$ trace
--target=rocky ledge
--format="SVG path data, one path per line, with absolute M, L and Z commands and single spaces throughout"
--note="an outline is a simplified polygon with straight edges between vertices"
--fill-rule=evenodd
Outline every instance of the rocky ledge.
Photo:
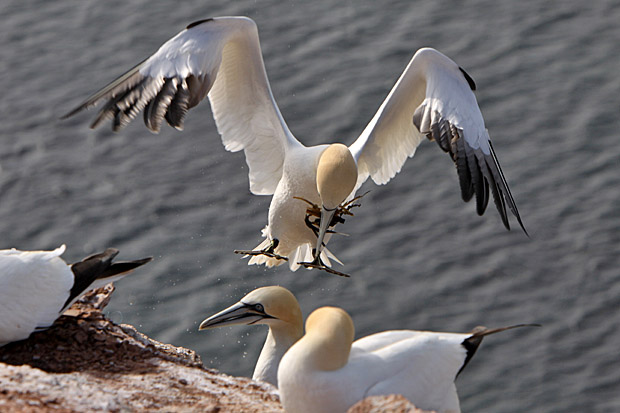
M 0 347 L 0 412 L 77 412 L 104 411 L 108 412 L 157 411 L 177 412 L 186 411 L 215 412 L 283 412 L 276 388 L 271 385 L 239 377 L 232 377 L 204 367 L 199 357 L 194 351 L 157 342 L 136 331 L 132 326 L 123 324 L 118 325 L 105 318 L 101 311 L 108 302 L 114 287 L 109 285 L 87 295 L 77 302 L 48 330 L 34 334 L 28 339 Z M 419 412 L 402 396 L 388 396 L 380 398 L 369 398 L 351 408 L 355 413 L 388 411 L 393 412 Z

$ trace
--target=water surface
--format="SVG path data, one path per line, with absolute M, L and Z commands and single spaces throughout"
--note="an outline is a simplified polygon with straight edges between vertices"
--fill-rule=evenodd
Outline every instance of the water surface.
M 0 248 L 50 249 L 67 243 L 66 260 L 74 261 L 110 246 L 121 249 L 121 258 L 156 257 L 153 263 L 119 283 L 108 312 L 115 321 L 131 323 L 154 339 L 198 350 L 205 364 L 235 375 L 250 375 L 267 330 L 259 327 L 238 327 L 198 333 L 199 321 L 229 305 L 257 286 L 280 284 L 296 293 L 305 315 L 320 305 L 340 305 L 353 315 L 358 337 L 377 331 L 397 328 L 467 331 L 477 325 L 497 326 L 526 322 L 540 322 L 544 328 L 506 332 L 486 339 L 477 356 L 457 381 L 464 411 L 514 412 L 611 411 L 620 409 L 619 315 L 620 170 L 619 119 L 620 7 L 613 1 L 516 2 L 456 1 L 313 2 L 193 1 L 184 2 L 31 0 L 3 2 L 0 56 L 2 143 L 0 147 Z M 333 239 L 329 246 L 345 263 L 351 280 L 313 271 L 250 267 L 232 250 L 252 248 L 260 242 L 270 198 L 250 195 L 244 155 L 227 153 L 219 141 L 208 103 L 191 110 L 183 133 L 165 127 L 159 135 L 150 134 L 139 120 L 115 135 L 107 128 L 88 130 L 94 111 L 61 122 L 57 118 L 150 53 L 190 22 L 217 15 L 248 15 L 258 23 L 265 61 L 275 97 L 294 135 L 306 145 L 337 141 L 349 144 L 358 136 L 418 47 L 433 46 L 463 66 L 478 83 L 477 97 L 497 153 L 531 237 L 518 230 L 505 231 L 492 204 L 483 218 L 476 215 L 474 205 L 462 203 L 453 162 L 433 143 L 424 142 L 399 175 L 385 187 L 366 182 L 363 206 L 341 229 L 351 237 Z

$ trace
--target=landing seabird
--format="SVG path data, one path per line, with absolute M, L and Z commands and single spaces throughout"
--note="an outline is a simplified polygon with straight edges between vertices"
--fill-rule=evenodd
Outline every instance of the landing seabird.
M 65 252 L 65 244 L 52 251 L 21 251 L 16 249 L 0 250 L 0 346 L 28 338 L 31 333 L 49 328 L 60 315 L 85 293 L 120 279 L 136 268 L 150 262 L 152 258 L 112 263 L 119 251 L 110 247 L 102 253 L 93 255 L 71 265 L 66 264 L 60 257 Z
M 350 146 L 335 143 L 306 147 L 293 136 L 282 116 L 272 94 L 263 62 L 256 23 L 247 17 L 220 17 L 195 22 L 162 45 L 157 52 L 93 95 L 65 116 L 70 116 L 101 102 L 105 102 L 92 124 L 92 129 L 111 118 L 113 131 L 118 131 L 143 111 L 145 125 L 154 133 L 158 133 L 164 120 L 173 127 L 182 130 L 187 111 L 208 96 L 219 133 L 226 149 L 233 152 L 244 150 L 249 170 L 250 191 L 257 195 L 272 195 L 267 224 L 262 233 L 266 239 L 251 251 L 236 251 L 251 256 L 249 264 L 279 265 L 286 261 L 293 272 L 302 265 L 308 268 L 318 268 L 340 275 L 347 275 L 331 269 L 330 259 L 340 262 L 325 246 L 330 239 L 332 227 L 350 213 L 351 204 L 345 205 L 370 176 L 377 185 L 386 184 L 399 172 L 408 157 L 412 157 L 423 138 L 436 141 L 441 149 L 449 154 L 456 166 L 463 200 L 467 202 L 475 195 L 477 214 L 483 215 L 491 195 L 505 227 L 510 230 L 507 209 L 511 211 L 524 231 L 524 226 L 493 148 L 474 94 L 475 84 L 472 78 L 451 59 L 431 48 L 419 49 L 362 133 Z

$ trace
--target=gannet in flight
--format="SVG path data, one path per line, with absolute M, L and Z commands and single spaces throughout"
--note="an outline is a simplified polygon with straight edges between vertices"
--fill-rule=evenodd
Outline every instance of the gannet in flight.
M 492 329 L 478 327 L 470 333 L 442 333 L 415 331 L 389 331 L 365 337 L 353 343 L 354 327 L 352 320 L 344 310 L 334 307 L 323 307 L 312 312 L 306 322 L 306 334 L 285 353 L 278 369 L 278 385 L 281 401 L 287 413 L 331 413 L 346 412 L 349 407 L 368 396 L 379 395 L 401 394 L 420 409 L 441 412 L 460 412 L 459 401 L 454 380 L 474 354 L 484 336 L 524 325 Z
M 0 250 L 0 347 L 10 342 L 27 339 L 32 332 L 44 330 L 50 327 L 58 317 L 85 293 L 120 279 L 136 268 L 153 260 L 149 258 L 132 261 L 112 262 L 119 251 L 108 247 L 103 253 L 90 256 L 69 266 L 59 257 L 65 252 L 65 244 L 52 251 L 40 251 Z
M 359 137 L 349 146 L 337 143 L 306 147 L 293 136 L 282 116 L 272 94 L 263 62 L 256 23 L 247 17 L 220 17 L 195 22 L 162 45 L 158 51 L 93 95 L 64 117 L 68 117 L 101 102 L 106 101 L 90 127 L 94 128 L 111 118 L 113 131 L 118 131 L 143 111 L 145 125 L 154 133 L 159 132 L 163 120 L 177 129 L 182 130 L 186 112 L 208 96 L 219 133 L 226 149 L 235 152 L 243 149 L 249 169 L 250 191 L 257 195 L 273 195 L 263 236 L 267 238 L 252 251 L 237 251 L 252 256 L 248 264 L 278 265 L 287 260 L 292 271 L 303 265 L 308 268 L 318 268 L 340 275 L 347 275 L 330 269 L 330 258 L 340 262 L 324 247 L 330 237 L 330 228 L 349 212 L 351 204 L 345 204 L 370 176 L 376 184 L 385 184 L 400 171 L 406 159 L 413 156 L 423 137 L 436 141 L 441 149 L 450 155 L 456 166 L 463 200 L 468 202 L 475 194 L 478 215 L 484 214 L 491 193 L 505 227 L 509 229 L 507 207 L 525 231 L 516 206 L 495 154 L 474 94 L 475 83 L 467 73 L 449 58 L 432 48 L 423 48 L 417 51 L 388 95 Z
M 284 287 L 276 286 L 269 286 L 256 289 L 245 296 L 237 303 L 218 313 L 204 320 L 199 326 L 199 330 L 235 325 L 251 325 L 264 324 L 270 328 L 262 350 L 256 364 L 252 379 L 267 382 L 277 387 L 277 371 L 279 363 L 283 355 L 297 340 L 303 336 L 303 321 L 300 307 L 294 295 Z

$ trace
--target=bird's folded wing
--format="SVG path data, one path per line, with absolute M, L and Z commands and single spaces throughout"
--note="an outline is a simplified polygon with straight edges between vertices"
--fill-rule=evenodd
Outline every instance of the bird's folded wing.
M 168 41 L 153 55 L 93 95 L 66 116 L 70 116 L 102 101 L 106 101 L 91 126 L 95 128 L 108 119 L 112 119 L 112 128 L 116 131 L 128 124 L 143 110 L 145 124 L 152 132 L 158 132 L 164 119 L 173 127 L 182 129 L 186 113 L 208 95 L 216 123 L 226 149 L 232 152 L 244 149 L 249 169 L 251 191 L 256 194 L 272 194 L 281 176 L 286 147 L 300 144 L 290 132 L 273 98 L 263 62 L 256 25 L 251 19 L 243 17 L 221 17 L 195 22 Z
M 368 395 L 377 395 L 394 393 L 403 395 L 414 402 L 422 405 L 426 408 L 440 405 L 439 400 L 450 397 L 450 393 L 454 393 L 454 380 L 466 356 L 466 350 L 460 345 L 464 335 L 460 334 L 424 332 L 415 332 L 408 338 L 403 338 L 401 332 L 393 332 L 397 335 L 393 344 L 386 344 L 372 351 L 372 355 L 380 358 L 382 362 L 373 373 L 377 375 L 376 383 L 366 391 Z
M 475 85 L 472 79 L 450 59 L 434 49 L 422 48 L 414 55 L 407 67 L 367 127 L 350 148 L 359 166 L 358 188 L 369 176 L 378 184 L 385 184 L 400 171 L 407 157 L 411 157 L 424 136 L 437 142 L 441 149 L 449 153 L 456 165 L 463 200 L 468 201 L 476 194 L 477 211 L 480 215 L 485 211 L 489 197 L 489 186 L 504 225 L 509 228 L 506 206 L 510 209 L 523 228 L 517 208 L 494 152 L 479 108 L 473 92 Z

